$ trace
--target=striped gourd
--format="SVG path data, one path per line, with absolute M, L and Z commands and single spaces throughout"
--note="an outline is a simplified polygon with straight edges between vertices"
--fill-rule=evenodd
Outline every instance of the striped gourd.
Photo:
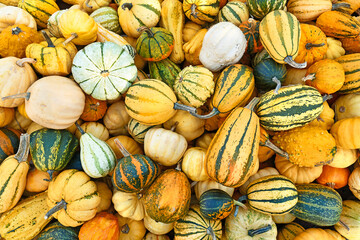
M 261 126 L 267 130 L 278 131 L 288 130 L 293 128 L 302 126 L 310 122 L 320 115 L 323 109 L 323 100 L 319 92 L 315 88 L 304 85 L 293 85 L 291 86 L 286 86 L 279 89 L 278 94 L 274 93 L 274 91 L 270 91 L 261 96 L 260 101 L 256 108 L 256 113 L 259 117 Z
M 46 28 L 48 20 L 53 13 L 60 10 L 58 6 L 55 1 L 51 0 L 20 0 L 17 6 L 25 10 L 31 14 L 34 18 L 38 26 L 42 28 Z
M 319 226 L 331 226 L 337 223 L 340 219 L 340 215 L 342 211 L 342 199 L 339 193 L 333 189 L 329 187 L 318 184 L 311 183 L 307 184 L 296 185 L 298 192 L 298 202 L 295 207 L 291 212 L 293 215 L 302 220 Z
M 121 46 L 125 46 L 126 51 L 134 58 L 136 54 L 136 52 L 135 50 L 124 38 L 117 34 L 107 29 L 101 25 L 102 24 L 97 23 L 98 28 L 97 37 L 97 42 L 105 42 L 107 41 L 115 43 Z
M 211 142 L 206 154 L 206 170 L 210 178 L 228 187 L 238 187 L 245 183 L 250 176 L 254 174 L 258 167 L 258 151 L 260 139 L 260 132 L 259 119 L 253 111 L 247 108 L 238 107 L 234 110 L 229 115 L 218 130 Z M 250 103 L 248 107 L 251 108 L 255 100 Z
M 34 164 L 37 169 L 41 171 L 47 171 L 50 176 L 50 181 L 54 171 L 59 171 L 65 168 L 70 161 L 74 154 L 79 144 L 78 139 L 72 134 L 67 130 L 57 130 L 44 128 L 39 130 L 32 132 L 30 136 L 30 151 L 32 158 Z
M 306 68 L 306 63 L 301 64 L 297 63 L 293 60 L 297 56 L 299 48 L 299 43 L 301 35 L 301 30 L 299 22 L 294 15 L 285 11 L 281 10 L 275 10 L 264 17 L 260 24 L 259 30 L 261 42 L 264 47 L 272 58 L 277 62 L 283 64 L 287 63 L 293 67 L 298 68 Z
M 50 34 L 55 37 L 58 38 L 63 38 L 63 35 L 60 30 L 58 26 L 59 25 L 59 21 L 60 17 L 66 10 L 59 10 L 61 11 L 57 11 L 53 14 L 52 14 L 48 20 L 47 25 L 47 29 L 48 29 Z
M 252 61 L 252 67 L 254 67 L 260 62 L 265 59 L 271 58 L 271 57 L 267 51 L 265 50 L 267 49 L 263 49 L 261 52 L 255 53 L 257 54 L 253 57 L 251 63 Z
M 285 8 L 286 0 L 247 0 L 247 6 L 251 15 L 260 20 L 264 18 L 267 14 L 275 10 L 282 10 Z
M 277 240 L 292 240 L 299 234 L 305 230 L 300 224 L 292 222 L 286 225 L 279 229 L 277 237 Z
M 128 123 L 127 128 L 129 133 L 134 140 L 139 143 L 143 144 L 146 133 L 146 132 L 152 128 L 157 127 L 161 127 L 161 125 L 146 125 L 141 123 L 135 119 L 131 118 Z
M 47 199 L 47 192 L 43 192 L 36 195 L 30 197 L 18 203 L 14 208 L 7 212 L 2 214 L 0 218 L 0 232 L 1 238 L 5 239 L 20 240 L 32 240 L 36 235 L 40 233 L 43 228 L 52 220 L 52 216 L 46 219 L 44 217 L 48 210 Z
M 338 223 L 334 226 L 337 232 L 338 232 L 342 235 L 348 239 L 357 239 L 360 235 L 360 201 L 356 200 L 347 200 L 343 201 L 343 210 L 341 214 L 340 221 L 342 221 Z M 344 226 L 341 222 L 345 224 L 347 225 L 345 226 Z M 350 228 L 350 230 L 347 229 L 346 226 Z
M 260 39 L 259 30 L 260 22 L 252 18 L 249 18 L 248 21 L 241 23 L 239 26 L 241 30 L 244 34 L 247 41 L 247 53 L 252 54 L 254 54 L 262 51 L 263 49 L 262 43 L 261 43 Z
M 29 136 L 27 133 L 20 136 L 20 145 L 16 155 L 10 156 L 4 160 L 0 166 L 0 213 L 3 213 L 11 209 L 16 205 L 23 193 L 25 189 L 26 183 L 26 178 L 29 168 L 28 158 L 29 148 Z
M 0 128 L 0 143 L 1 141 L 0 148 L 0 163 L 9 156 L 15 154 L 15 152 L 17 152 L 19 146 L 19 142 L 20 132 L 17 130 L 10 128 Z
M 188 214 L 184 218 L 180 219 L 175 223 L 174 228 L 174 234 L 176 240 L 200 240 L 198 239 L 207 240 L 220 240 L 222 233 L 222 225 L 221 220 L 210 220 L 203 217 L 200 211 L 199 205 L 191 205 Z
M 148 64 L 149 68 L 150 78 L 160 80 L 164 82 L 169 86 L 170 86 L 172 89 L 176 78 L 181 70 L 178 65 L 177 65 L 168 58 L 167 58 L 160 61 L 149 61 Z
M 245 3 L 238 1 L 231 1 L 233 2 L 228 2 L 220 11 L 218 15 L 218 21 L 221 22 L 226 21 L 231 22 L 237 26 L 246 21 L 249 19 L 249 12 L 247 7 Z
M 91 17 L 98 23 L 105 28 L 117 34 L 121 34 L 122 32 L 119 21 L 118 15 L 116 10 L 111 7 L 101 7 L 90 14 L 90 18 Z
M 220 9 L 219 6 L 220 1 L 218 0 L 184 0 L 183 3 L 183 9 L 185 14 L 187 18 L 196 23 L 202 25 L 207 22 L 211 23 L 211 22 L 215 21 Z
M 175 115 L 174 105 L 177 101 L 176 97 L 170 87 L 163 82 L 159 80 L 153 79 L 147 79 L 136 83 L 131 86 L 128 90 L 125 99 L 125 105 L 127 113 L 133 118 L 141 123 L 149 125 L 154 125 L 161 124 L 165 122 Z
M 360 92 L 360 53 L 356 53 L 354 54 L 350 54 L 342 56 L 336 59 L 335 60 L 340 63 L 343 67 L 345 71 L 345 80 L 344 84 L 340 90 L 338 92 L 342 94 L 347 94 L 351 93 Z
M 66 227 L 62 225 L 62 224 L 58 222 L 55 222 L 50 224 L 40 233 L 36 239 L 39 240 L 54 240 L 52 239 L 61 240 L 78 240 L 79 238 L 78 239 L 79 228 L 70 227 Z
M 297 190 L 294 184 L 291 180 L 284 176 L 280 175 L 275 175 L 269 176 L 262 177 L 252 182 L 248 186 L 246 195 L 247 197 L 248 205 L 255 210 L 267 214 L 274 214 L 278 215 L 287 213 L 291 211 L 295 206 L 298 200 L 298 195 Z
M 276 89 L 275 91 L 278 91 L 278 89 L 284 81 L 286 77 L 287 70 L 285 66 L 285 65 L 277 63 L 273 59 L 269 58 L 271 59 L 265 59 L 258 63 L 254 68 L 255 85 L 258 90 L 267 91 L 277 88 Z
M 180 101 L 186 105 L 191 106 L 196 108 L 202 106 L 211 95 L 213 94 L 215 85 L 213 79 L 213 75 L 211 71 L 204 67 L 196 66 L 188 66 L 183 69 L 178 75 L 175 81 L 174 86 L 174 91 Z

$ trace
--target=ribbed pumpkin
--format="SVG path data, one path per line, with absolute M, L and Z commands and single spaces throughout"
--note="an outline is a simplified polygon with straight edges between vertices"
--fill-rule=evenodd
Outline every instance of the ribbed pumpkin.
M 109 132 L 107 128 L 101 123 L 97 122 L 86 122 L 82 124 L 81 127 L 84 131 L 90 133 L 96 137 L 104 141 L 108 140 L 109 138 Z M 79 140 L 81 136 L 81 134 L 79 130 L 78 129 L 75 133 L 75 135 Z
M 305 68 L 307 63 L 296 63 L 294 60 L 298 53 L 299 49 L 299 43 L 301 35 L 300 23 L 295 16 L 288 12 L 281 10 L 276 10 L 266 15 L 260 23 L 259 31 L 260 35 L 261 42 L 264 47 L 269 54 L 276 62 L 284 64 L 286 63 L 293 67 L 298 68 Z
M 144 196 L 144 203 L 145 209 L 147 213 L 153 220 L 165 223 L 170 223 L 184 217 L 187 213 L 189 209 L 190 203 L 191 192 L 190 188 L 190 184 L 185 174 L 178 170 L 174 169 L 170 169 L 163 172 L 153 183 L 146 192 Z
M 344 200 L 342 204 L 343 204 L 343 210 L 340 217 L 340 221 L 346 225 L 349 229 L 347 229 L 344 225 L 339 222 L 334 226 L 337 232 L 341 233 L 340 234 L 348 239 L 355 239 L 359 236 L 360 232 L 360 221 L 359 223 L 360 215 L 359 209 L 360 205 L 360 201 L 356 200 Z
M 346 51 L 345 50 L 342 46 L 342 45 L 341 41 L 337 40 L 336 39 L 331 37 L 327 37 L 327 41 L 328 47 L 325 57 L 325 58 L 330 59 L 335 59 L 340 57 L 344 55 L 345 55 Z
M 57 238 L 55 239 L 62 240 L 78 240 L 78 234 L 79 230 L 78 228 L 66 227 L 62 225 L 62 224 L 58 222 L 55 222 L 50 224 L 40 233 L 36 239 L 39 240 L 47 240 Z
M 260 20 L 264 18 L 267 14 L 275 10 L 283 10 L 285 7 L 286 1 L 282 0 L 248 0 L 247 3 L 248 8 L 251 15 Z
M 51 0 L 20 0 L 18 4 L 18 7 L 23 9 L 30 13 L 34 18 L 38 26 L 42 28 L 46 28 L 47 26 L 47 22 L 50 16 L 57 11 L 60 10 L 58 6 L 55 1 Z
M 120 228 L 120 233 L 119 238 L 116 238 L 116 240 L 143 240 L 146 233 L 146 230 L 145 225 L 143 220 L 139 221 L 119 216 L 120 215 L 116 214 Z
M 177 65 L 168 58 L 167 58 L 160 61 L 149 61 L 148 64 L 149 68 L 150 78 L 160 80 L 164 82 L 169 86 L 170 86 L 172 89 L 176 78 L 181 70 L 178 65 Z
M 18 24 L 23 24 L 35 30 L 37 30 L 37 25 L 35 19 L 28 12 L 21 8 L 15 7 L 16 6 L 17 6 L 19 1 L 17 0 L 13 0 L 16 1 L 16 5 L 12 6 L 10 6 L 10 5 L 1 7 L 0 12 L 0 32 L 7 27 Z M 4 1 L 8 2 L 8 0 L 1 0 Z
M 104 117 L 105 113 L 106 113 L 107 107 L 106 101 L 104 101 L 98 100 L 89 95 L 85 95 L 85 105 L 83 113 L 81 114 L 80 118 L 85 121 L 96 121 Z
M 264 91 L 268 91 L 272 89 L 276 89 L 274 91 L 277 93 L 285 79 L 287 71 L 285 65 L 277 63 L 272 59 L 264 59 L 255 66 L 254 69 L 255 85 L 258 90 Z
M 1 141 L 0 150 L 0 162 L 1 162 L 9 156 L 14 154 L 18 151 L 19 143 L 20 132 L 14 129 L 10 128 L 0 128 L 0 143 Z
M 305 184 L 297 185 L 298 195 L 298 202 L 295 207 L 291 212 L 294 215 L 298 218 L 304 221 L 320 226 L 331 226 L 337 223 L 340 219 L 340 215 L 342 211 L 342 199 L 339 193 L 333 189 L 319 184 L 309 183 L 311 184 Z
M 339 89 L 339 93 L 344 94 L 354 93 L 360 91 L 360 64 L 359 66 L 360 60 L 360 53 L 355 53 L 357 54 L 351 54 L 345 55 L 335 59 L 338 62 L 342 65 L 345 71 L 345 80 L 344 84 L 340 90 Z
M 353 118 L 347 118 L 336 122 L 332 127 L 330 132 L 334 137 L 336 141 L 337 146 L 347 149 L 356 149 L 360 148 L 360 138 L 359 140 L 360 134 L 360 117 L 355 117 Z
M 209 97 L 213 94 L 215 86 L 213 79 L 213 74 L 207 69 L 203 67 L 195 66 L 188 66 L 183 69 L 178 75 L 175 81 L 174 86 L 174 91 L 180 101 L 186 105 L 188 105 L 197 108 L 203 105 Z
M 341 120 L 345 118 L 358 117 L 360 117 L 360 111 L 359 107 L 360 101 L 360 94 L 358 93 L 351 93 L 353 94 L 349 94 L 343 95 L 336 99 L 336 100 L 332 106 L 334 108 L 335 114 L 335 119 L 336 121 Z
M 198 147 L 194 147 L 187 149 L 183 156 L 182 165 L 182 170 L 187 176 L 190 180 L 195 181 L 204 181 L 208 179 L 210 179 L 209 178 L 206 172 L 205 159 L 206 153 L 206 149 L 205 149 Z
M 130 86 L 132 82 L 136 79 L 137 73 L 137 69 L 132 58 L 125 49 L 126 48 L 111 42 L 100 43 L 99 41 L 88 45 L 77 53 L 73 61 L 72 69 L 72 73 L 75 80 L 86 93 L 99 100 L 113 100 L 119 98 Z
M 98 9 L 91 13 L 90 16 L 91 17 L 98 23 L 107 29 L 117 34 L 121 34 L 122 32 L 119 21 L 119 18 L 117 12 L 114 8 L 105 6 Z
M 220 9 L 219 4 L 219 0 L 185 0 L 183 3 L 183 9 L 186 16 L 186 17 L 192 21 L 201 25 L 207 22 L 211 23 L 211 22 L 215 21 Z
M 335 189 L 339 189 L 347 185 L 348 183 L 348 179 L 350 175 L 350 170 L 346 168 L 337 168 L 326 165 L 323 167 L 323 171 L 319 178 L 316 179 L 317 183 L 328 186 Z
M 156 221 L 146 214 L 144 218 L 144 224 L 147 230 L 148 230 L 152 233 L 157 234 L 166 234 L 173 230 L 175 222 L 169 223 L 158 222 Z
M 218 21 L 221 22 L 225 21 L 230 22 L 238 26 L 240 24 L 247 21 L 249 18 L 249 11 L 245 3 L 238 1 L 231 1 L 233 2 L 228 2 L 220 11 L 218 15 Z
M 79 235 L 79 240 L 98 239 L 114 240 L 118 240 L 119 238 L 120 231 L 120 227 L 116 216 L 110 213 L 104 212 L 100 212 L 93 218 L 82 225 L 79 232 L 78 237 Z
M 252 54 L 262 51 L 263 47 L 261 42 L 260 39 L 259 30 L 260 22 L 252 18 L 249 18 L 248 21 L 242 22 L 239 26 L 242 31 L 244 34 L 247 41 L 247 53 Z
M 15 112 L 13 108 L 8 108 L 0 107 L 0 127 L 3 127 L 7 125 L 13 121 L 15 116 Z
M 137 221 L 140 220 L 144 219 L 145 213 L 142 196 L 144 195 L 140 194 L 134 193 L 129 193 L 118 191 L 115 190 L 112 197 L 112 202 L 114 205 L 114 209 L 118 212 L 120 216 L 132 219 Z
M 277 240 L 292 240 L 299 234 L 305 230 L 300 224 L 292 222 L 282 227 L 278 230 Z
M 44 128 L 33 132 L 30 136 L 30 151 L 34 165 L 39 170 L 48 172 L 50 176 L 50 180 L 52 179 L 52 175 L 54 171 L 59 171 L 65 168 L 73 156 L 79 144 L 79 142 L 75 136 L 71 134 L 68 130 L 60 130 L 48 129 Z
M 127 134 L 126 126 L 130 120 L 130 116 L 127 114 L 124 101 L 116 101 L 109 106 L 103 119 L 104 124 L 109 131 L 110 134 L 114 135 L 118 135 Z

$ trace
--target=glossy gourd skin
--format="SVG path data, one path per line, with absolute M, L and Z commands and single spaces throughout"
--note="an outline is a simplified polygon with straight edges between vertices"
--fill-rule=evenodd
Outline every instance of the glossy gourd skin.
M 201 25 L 207 22 L 214 22 L 219 12 L 219 0 L 185 0 L 183 3 L 183 10 L 187 18 L 196 23 Z M 194 10 L 191 9 L 193 8 Z
M 285 65 L 281 64 L 278 63 L 271 59 L 265 59 L 261 61 L 254 67 L 254 69 L 255 85 L 258 90 L 264 91 L 268 91 L 277 87 L 277 82 L 275 82 L 274 78 L 281 82 L 280 83 L 284 82 L 286 75 L 287 71 Z
M 9 156 L 14 154 L 17 152 L 19 145 L 19 138 L 21 133 L 18 131 L 14 129 L 10 128 L 0 128 L 0 140 L 2 144 L 1 143 L 0 150 L 0 162 L 1 162 Z
M 350 54 L 339 57 L 335 59 L 338 62 L 342 65 L 345 71 L 345 80 L 344 84 L 340 90 L 339 89 L 339 93 L 343 94 L 347 94 L 351 93 L 360 92 L 360 73 L 359 69 L 360 69 L 359 65 L 360 61 L 360 53 L 356 53 L 354 54 Z
M 218 18 L 219 22 L 223 21 L 232 22 L 233 24 L 238 26 L 240 24 L 248 20 L 249 18 L 249 12 L 248 8 L 245 3 L 238 1 L 232 1 L 234 2 L 229 2 L 222 8 L 221 9 L 218 15 Z
M 201 214 L 206 218 L 212 220 L 219 220 L 224 219 L 231 213 L 234 208 L 234 201 L 230 195 L 223 191 L 218 189 L 210 189 L 202 194 L 199 201 Z
M 254 54 L 260 52 L 264 49 L 260 40 L 259 30 L 260 22 L 255 20 L 249 17 L 248 21 L 242 22 L 239 26 L 242 31 L 244 34 L 247 41 L 247 53 Z
M 78 234 L 79 230 L 78 228 L 66 227 L 62 225 L 62 224 L 58 222 L 55 222 L 50 224 L 38 235 L 37 240 L 44 240 L 55 239 L 55 238 L 59 240 L 78 240 Z
M 93 218 L 82 225 L 78 234 L 79 240 L 94 239 L 99 239 L 118 240 L 120 232 L 120 228 L 117 217 L 114 215 L 110 213 L 106 212 L 100 212 Z

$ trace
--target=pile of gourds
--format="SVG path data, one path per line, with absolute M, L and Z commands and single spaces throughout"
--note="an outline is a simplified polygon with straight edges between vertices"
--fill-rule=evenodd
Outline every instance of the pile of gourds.
M 359 158 L 360 136 L 360 1 L 356 0 L 119 0 L 0 0 L 0 238 L 8 240 L 46 239 L 115 240 L 167 239 L 184 240 L 206 239 L 217 240 L 253 239 L 280 240 L 343 239 L 360 240 L 360 173 Z

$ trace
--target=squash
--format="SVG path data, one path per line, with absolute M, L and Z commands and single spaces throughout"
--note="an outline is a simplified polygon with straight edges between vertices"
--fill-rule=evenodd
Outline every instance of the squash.
M 48 20 L 47 25 L 47 29 L 49 32 L 51 36 L 58 38 L 63 38 L 63 34 L 61 32 L 59 28 L 59 20 L 60 16 L 67 10 L 59 10 L 52 14 Z
M 191 21 L 187 21 L 184 26 L 182 30 L 182 32 L 183 42 L 186 43 L 190 41 L 197 33 L 198 31 L 202 29 L 201 25 L 200 25 L 196 23 Z
M 160 125 L 156 125 L 150 126 L 152 125 L 146 125 L 142 124 L 136 120 L 132 118 L 130 118 L 130 119 L 127 126 L 128 131 L 132 138 L 137 142 L 143 144 L 144 142 L 145 135 L 147 131 L 154 127 L 160 127 Z
M 259 30 L 260 22 L 251 18 L 250 17 L 247 21 L 243 22 L 239 25 L 239 27 L 242 31 L 244 34 L 247 41 L 247 47 L 246 51 L 250 54 L 254 54 L 262 51 L 263 49 L 262 43 L 261 43 L 260 39 Z
M 301 80 L 305 77 L 307 70 L 308 69 L 299 69 L 291 67 L 287 67 L 287 72 L 286 77 L 284 81 L 283 86 L 296 85 L 303 85 L 305 84 L 303 80 Z
M 79 126 L 84 130 L 84 132 L 90 133 L 95 137 L 103 141 L 105 141 L 109 139 L 109 132 L 107 128 L 102 124 L 98 122 L 86 122 Z M 75 135 L 79 140 L 81 137 L 81 133 L 78 129 L 75 133 Z
M 360 200 L 360 183 L 359 179 L 360 171 L 360 167 L 356 167 L 352 172 L 348 180 L 348 182 L 349 188 L 355 197 Z
M 353 118 L 347 118 L 336 122 L 332 127 L 330 131 L 331 133 L 334 137 L 336 141 L 337 146 L 347 149 L 356 149 L 360 148 L 359 136 L 360 130 L 360 117 L 355 117 Z
M 335 189 L 339 189 L 347 185 L 348 183 L 348 179 L 350 175 L 350 173 L 349 169 L 345 168 L 336 168 L 326 165 L 323 167 L 323 171 L 319 178 L 316 179 L 317 183 L 328 186 Z
M 347 238 L 348 239 L 355 239 L 359 236 L 360 232 L 360 223 L 359 221 L 360 213 L 359 211 L 360 201 L 356 200 L 344 200 L 343 203 L 343 210 L 340 217 L 340 222 L 335 224 L 335 228 L 337 232 L 339 232 L 342 236 Z M 345 225 L 350 229 L 348 229 L 343 225 Z
M 116 240 L 142 240 L 146 233 L 146 228 L 145 230 L 144 222 L 122 217 L 117 214 L 116 215 L 120 228 L 120 233 L 119 238 L 116 238 Z
M 13 108 L 6 108 L 0 107 L 0 127 L 3 127 L 7 125 L 13 121 L 15 114 L 15 112 Z
M 130 137 L 121 135 L 118 135 L 107 140 L 106 143 L 111 147 L 115 154 L 117 160 L 118 159 L 125 157 L 124 156 L 116 145 L 114 141 L 116 139 L 117 139 L 124 145 L 125 149 L 127 149 L 128 152 L 134 155 L 137 154 L 143 154 L 143 150 L 141 146 L 134 140 Z
M 233 24 L 229 22 L 219 22 L 211 27 L 206 33 L 204 38 L 202 47 L 200 53 L 199 58 L 202 64 L 211 71 L 216 72 L 220 70 L 229 65 L 237 63 L 242 57 L 244 55 L 247 44 L 245 36 L 239 28 Z
M 354 38 L 344 38 L 340 39 L 341 42 L 344 49 L 349 53 L 360 53 L 360 35 Z
M 346 50 L 342 47 L 342 45 L 341 41 L 335 39 L 331 37 L 327 37 L 327 42 L 328 46 L 327 51 L 325 57 L 327 59 L 335 59 L 340 57 L 344 55 L 345 55 Z
M 263 91 L 268 91 L 272 89 L 276 92 L 278 91 L 278 90 L 281 86 L 282 82 L 284 82 L 286 75 L 287 71 L 285 65 L 277 63 L 272 59 L 265 59 L 261 61 L 254 67 L 254 69 L 255 85 L 258 90 Z
M 29 135 L 27 133 L 20 135 L 20 143 L 19 148 L 16 154 L 8 157 L 1 163 L 0 168 L 0 183 L 2 187 L 0 194 L 0 213 L 3 213 L 13 208 L 18 202 L 25 189 L 26 181 L 26 176 L 28 172 L 29 168 L 28 156 L 29 150 Z
M 98 23 L 108 30 L 109 30 L 117 34 L 121 34 L 122 30 L 119 22 L 119 18 L 116 10 L 110 7 L 106 6 L 99 8 L 92 12 L 90 15 L 94 20 L 94 21 Z
M 23 9 L 25 10 L 32 15 L 35 20 L 37 24 L 40 28 L 46 28 L 47 24 L 47 22 L 50 16 L 57 11 L 60 10 L 58 6 L 54 0 L 19 0 L 18 3 L 18 7 Z
M 357 158 L 357 150 L 355 149 L 345 149 L 338 146 L 337 147 L 337 151 L 335 155 L 334 156 L 333 161 L 329 164 L 328 165 L 332 167 L 341 168 L 346 168 L 350 166 L 356 162 Z
M 339 38 L 352 37 L 357 37 L 360 33 L 360 22 L 349 15 L 338 11 L 328 11 L 323 13 L 317 18 L 316 25 L 329 37 Z
M 206 149 L 201 148 L 197 147 L 193 147 L 187 149 L 183 156 L 182 165 L 182 170 L 187 176 L 190 180 L 195 181 L 204 181 L 208 179 L 209 179 L 205 169 L 206 168 L 205 163 L 205 161 Z
M 250 14 L 255 17 L 255 19 L 261 20 L 262 19 L 269 13 L 275 10 L 284 10 L 286 4 L 286 0 L 247 0 L 247 5 L 249 9 Z
M 360 3 L 358 1 L 354 0 L 341 0 L 342 3 L 348 3 L 350 5 L 350 9 L 349 7 L 344 7 L 339 9 L 339 11 L 342 11 L 347 13 L 351 15 L 353 13 L 360 8 Z
M 202 64 L 199 57 L 201 51 L 204 38 L 208 30 L 206 29 L 199 29 L 201 30 L 197 31 L 195 35 L 187 42 L 183 45 L 183 49 L 185 54 L 185 58 L 188 63 L 189 61 L 189 64 L 196 65 Z
M 145 26 L 149 28 L 156 26 L 159 21 L 161 13 L 161 6 L 159 0 L 122 0 L 118 2 L 119 7 L 118 9 L 119 21 L 122 29 L 125 34 L 129 36 L 134 38 L 138 38 L 141 33 L 136 30 L 140 27 Z
M 144 194 L 144 206 L 146 211 L 148 215 L 156 221 L 159 221 L 165 223 L 169 223 L 174 222 L 186 215 L 189 209 L 191 193 L 190 184 L 185 174 L 179 170 L 173 169 L 168 169 L 161 174 L 153 183 Z
M 61 224 L 58 222 L 54 222 L 50 224 L 35 238 L 38 240 L 45 240 L 50 239 L 55 237 L 60 240 L 60 239 L 67 240 L 78 240 L 78 234 L 79 230 L 78 228 L 66 227 Z
M 72 62 L 77 52 L 76 46 L 72 43 L 63 44 L 66 39 L 60 38 L 50 38 L 43 30 L 42 33 L 46 41 L 38 43 L 34 43 L 30 44 L 26 47 L 26 57 L 30 58 L 39 59 L 33 65 L 36 71 L 45 76 L 56 75 L 65 76 L 70 74 Z
M 235 189 L 231 187 L 227 187 L 215 181 L 209 180 L 204 180 L 206 181 L 201 181 L 196 184 L 194 188 L 195 194 L 197 199 L 199 200 L 201 195 L 206 191 L 210 189 L 219 189 L 225 191 L 228 195 L 232 196 L 234 193 L 234 191 Z
M 32 59 L 25 58 L 21 59 L 14 57 L 8 57 L 0 59 L 0 72 L 2 73 L 0 77 L 0 96 L 7 96 L 22 93 L 26 91 L 37 79 L 37 76 L 30 64 L 36 62 L 36 60 Z M 24 103 L 24 99 L 10 99 L 4 100 L 0 99 L 0 107 L 12 108 L 16 107 Z
M 288 158 L 288 154 L 279 148 L 270 141 L 270 136 L 269 134 L 264 128 L 260 127 L 260 139 L 258 157 L 260 162 L 264 162 L 271 158 L 275 153 L 279 154 L 281 156 Z
M 17 107 L 18 112 L 23 116 L 24 116 L 24 117 L 29 119 L 28 115 L 26 114 L 25 107 L 25 103 L 21 104 L 21 105 Z
M 166 234 L 173 230 L 175 222 L 170 223 L 166 223 L 158 222 L 154 220 L 146 214 L 144 218 L 144 224 L 147 230 L 149 230 L 149 232 L 156 234 Z
M 53 217 L 51 216 L 45 219 L 44 217 L 48 211 L 47 198 L 47 192 L 43 192 L 25 199 L 19 202 L 15 207 L 8 211 L 2 214 L 0 218 L 0 233 L 1 237 L 5 239 L 22 240 L 32 240 L 36 235 L 40 233 L 43 228 L 51 221 Z
M 83 112 L 80 117 L 82 120 L 87 121 L 96 121 L 103 118 L 105 115 L 107 108 L 107 106 L 106 101 L 97 100 L 90 95 L 85 95 L 85 106 Z
M 335 60 L 340 63 L 343 67 L 345 71 L 345 81 L 343 86 L 339 91 L 339 93 L 343 94 L 347 94 L 351 93 L 358 92 L 360 91 L 360 69 L 359 65 L 360 59 L 360 53 L 355 53 L 357 54 L 350 54 L 342 56 L 336 59 Z
M 181 2 L 177 0 L 164 0 L 161 5 L 161 11 L 160 26 L 170 31 L 174 38 L 174 46 L 173 50 L 170 55 L 169 60 L 175 63 L 175 64 L 179 64 L 183 62 L 185 57 L 183 49 L 183 30 L 185 22 L 185 15 L 183 11 L 183 6 Z
M 49 183 L 49 181 L 47 181 L 50 177 L 48 173 L 46 172 L 41 171 L 36 168 L 33 168 L 28 172 L 26 182 L 25 190 L 29 192 L 39 193 L 44 191 L 47 190 Z
M 45 219 L 54 216 L 62 225 L 76 227 L 93 218 L 96 214 L 96 208 L 99 204 L 101 200 L 97 191 L 96 184 L 90 180 L 90 177 L 83 172 L 73 169 L 63 171 L 49 183 L 48 192 L 47 204 L 50 209 L 45 215 Z
M 221 9 L 218 15 L 218 20 L 219 22 L 223 22 L 225 21 L 230 22 L 237 26 L 244 22 L 246 22 L 249 18 L 249 11 L 246 4 L 242 2 L 238 1 L 232 1 L 234 2 L 229 2 L 222 8 Z
M 150 77 L 151 78 L 160 80 L 166 83 L 169 87 L 173 88 L 174 83 L 177 77 L 181 70 L 178 65 L 177 65 L 168 58 L 167 58 L 160 61 L 152 61 L 148 62 Z
M 90 95 L 96 99 L 103 100 L 111 100 L 118 99 L 130 86 L 132 82 L 136 79 L 137 73 L 137 69 L 132 58 L 125 50 L 125 48 L 111 42 L 101 43 L 98 42 L 88 45 L 77 53 L 73 61 L 72 72 L 74 79 L 78 83 L 85 93 Z
M 328 105 L 327 101 L 324 101 L 323 104 L 323 110 L 319 116 L 314 120 L 307 125 L 316 126 L 318 126 L 323 128 L 329 131 L 334 123 L 334 118 L 335 114 L 333 109 Z
M 282 227 L 278 230 L 277 240 L 294 240 L 295 237 L 302 232 L 306 230 L 300 225 L 300 224 L 292 222 Z
M 293 239 L 296 240 L 313 240 L 320 239 L 335 240 L 336 238 L 334 237 L 329 233 L 323 229 L 319 228 L 309 228 L 302 232 Z
M 80 5 L 80 9 L 81 7 L 82 11 L 84 11 L 88 13 L 92 13 L 92 12 L 101 8 L 101 7 L 105 7 L 109 5 L 111 1 L 112 0 L 83 0 L 82 3 L 82 5 Z
M 338 98 L 336 100 L 333 104 L 332 107 L 334 108 L 335 114 L 335 120 L 338 121 L 346 118 L 359 117 L 360 117 L 359 111 L 358 108 L 360 101 L 360 94 L 358 93 L 352 93 L 350 94 L 342 95 Z
M 26 132 L 29 126 L 30 126 L 32 122 L 33 124 L 32 120 L 29 119 L 20 114 L 18 110 L 16 108 L 15 112 L 15 116 L 12 122 L 5 127 L 8 128 L 12 128 L 21 132 Z
M 268 58 L 272 58 L 271 57 L 264 47 L 262 50 L 254 55 L 252 60 L 251 61 L 251 66 L 254 67 L 261 61 Z M 288 65 L 287 67 L 289 67 Z M 261 44 L 261 41 L 260 42 Z M 262 44 L 261 45 L 262 47 Z
M 97 187 L 97 190 L 101 199 L 101 201 L 99 205 L 97 207 L 97 213 L 108 210 L 110 208 L 112 196 L 113 194 L 106 183 L 98 181 L 95 182 L 95 183 Z
M 262 177 L 275 175 L 279 175 L 279 173 L 275 168 L 269 167 L 265 167 L 267 168 L 260 169 L 258 172 L 251 176 L 250 177 L 244 184 L 239 187 L 239 190 L 242 195 L 246 195 L 247 187 L 248 189 L 249 184 L 258 179 Z
M 110 105 L 106 112 L 106 113 L 103 119 L 104 124 L 111 134 L 114 135 L 118 134 L 118 131 L 124 128 L 128 123 L 130 119 L 130 117 L 127 113 L 125 109 L 125 105 L 124 101 L 117 101 Z
M 16 7 L 12 6 L 5 6 L 0 9 L 0 32 L 6 28 L 13 25 L 18 25 L 23 24 L 35 30 L 37 30 L 37 25 L 35 19 L 26 11 L 21 8 Z
M 189 211 L 185 217 L 177 221 L 174 226 L 174 240 L 193 240 L 202 239 L 207 240 L 214 239 L 212 240 L 220 239 L 222 235 L 222 224 L 220 220 L 210 220 L 205 218 L 201 214 L 201 207 L 198 205 L 193 205 L 189 207 Z
M 94 239 L 99 239 L 118 240 L 120 232 L 120 228 L 117 217 L 114 215 L 110 213 L 105 212 L 101 212 L 97 214 L 96 215 L 96 216 L 82 225 L 78 234 L 79 240 Z
M 277 224 L 285 224 L 293 222 L 296 218 L 294 215 L 289 212 L 289 213 L 284 214 L 280 215 L 272 215 L 273 221 Z
M 207 150 L 210 144 L 212 139 L 215 135 L 214 131 L 213 133 L 205 132 L 205 133 L 200 136 L 200 137 L 196 139 L 195 145 L 196 147 L 200 147 Z
M 144 219 L 145 213 L 145 211 L 142 198 L 143 195 L 138 193 L 129 193 L 118 191 L 115 190 L 113 196 L 112 195 L 112 200 L 115 209 L 120 216 L 138 221 Z
M 220 9 L 219 2 L 219 0 L 185 0 L 183 3 L 183 10 L 187 18 L 196 23 L 202 25 L 207 22 L 211 23 L 211 22 L 215 21 Z

